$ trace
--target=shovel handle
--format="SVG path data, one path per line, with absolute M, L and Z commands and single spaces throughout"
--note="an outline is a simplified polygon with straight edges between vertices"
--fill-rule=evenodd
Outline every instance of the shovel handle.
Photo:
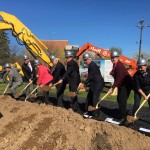
M 31 81 L 23 88 L 25 89 L 22 89 L 21 93 L 31 84 L 32 84 L 33 81 Z
M 139 111 L 145 103 L 150 96 L 150 94 L 146 97 L 148 98 L 144 100 L 139 107 L 135 113 L 134 118 L 137 118 L 137 116 L 136 116 Z
M 33 83 L 33 81 L 38 77 L 37 75 L 34 79 L 29 82 L 21 92 L 22 93 L 27 87 Z
M 35 89 L 32 91 L 31 92 L 25 99 L 25 102 L 29 97 L 30 95 L 40 87 L 42 86 L 37 85 Z
M 9 85 L 8 83 L 3 93 L 3 96 L 5 94 L 8 89 Z
M 55 86 L 61 83 L 56 82 L 58 83 L 56 83 L 51 86 Z
M 110 93 L 111 92 L 107 92 L 99 101 L 96 106 L 96 109 L 98 109 L 98 107 L 99 103 L 105 99 Z
M 82 83 L 83 82 L 79 83 L 77 90 L 78 92 L 80 89 L 80 87 Z

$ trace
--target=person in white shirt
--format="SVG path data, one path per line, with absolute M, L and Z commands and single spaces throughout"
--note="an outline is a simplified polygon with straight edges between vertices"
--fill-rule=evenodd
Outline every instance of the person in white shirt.
M 27 84 L 33 80 L 33 89 L 35 86 L 37 81 L 36 78 L 36 73 L 34 63 L 34 61 L 30 61 L 29 57 L 26 55 L 23 56 L 24 62 L 22 66 L 22 70 L 24 74 L 24 80 Z M 30 87 L 29 85 L 26 89 L 25 93 L 26 97 L 30 94 L 31 90 L 30 92 Z

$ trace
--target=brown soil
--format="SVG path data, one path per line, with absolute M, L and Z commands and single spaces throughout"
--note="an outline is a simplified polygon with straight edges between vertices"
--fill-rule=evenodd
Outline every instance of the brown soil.
M 92 119 L 83 119 L 80 115 L 75 113 L 71 110 L 67 110 L 48 105 L 32 103 L 29 102 L 17 101 L 9 96 L 0 96 L 0 112 L 4 115 L 0 119 L 0 150 L 146 150 L 150 149 L 150 138 L 132 129 L 99 121 L 96 121 Z

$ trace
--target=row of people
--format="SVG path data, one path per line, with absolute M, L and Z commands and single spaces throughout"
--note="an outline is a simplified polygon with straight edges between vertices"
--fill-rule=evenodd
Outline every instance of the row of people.
M 64 107 L 63 93 L 64 93 L 67 83 L 68 83 L 70 92 L 76 92 L 80 82 L 80 88 L 89 85 L 89 90 L 87 95 L 85 112 L 88 112 L 87 117 L 94 116 L 98 116 L 98 110 L 96 109 L 96 105 L 99 100 L 100 95 L 104 86 L 104 81 L 99 68 L 92 60 L 92 57 L 90 53 L 84 53 L 83 56 L 84 63 L 88 66 L 88 78 L 81 83 L 78 64 L 76 62 L 73 58 L 73 53 L 67 50 L 65 57 L 67 64 L 66 70 L 64 66 L 54 55 L 49 56 L 51 60 L 54 65 L 53 69 L 51 71 L 44 63 L 40 63 L 37 59 L 33 62 L 29 60 L 28 56 L 24 55 L 24 64 L 22 65 L 22 69 L 24 73 L 26 81 L 29 82 L 35 78 L 36 78 L 36 68 L 38 71 L 38 85 L 43 85 L 41 86 L 47 85 L 50 87 L 57 83 L 56 87 L 57 91 L 57 106 Z M 111 70 L 110 74 L 114 77 L 114 82 L 112 86 L 107 92 L 112 93 L 117 86 L 118 90 L 117 101 L 119 106 L 120 116 L 119 116 L 122 121 L 126 118 L 127 102 L 129 96 L 132 89 L 134 90 L 134 98 L 133 115 L 140 105 L 140 101 L 142 96 L 147 99 L 150 105 L 150 100 L 147 96 L 150 92 L 150 70 L 147 65 L 146 60 L 142 59 L 137 62 L 137 71 L 132 79 L 123 63 L 119 60 L 119 56 L 118 52 L 113 51 L 111 54 L 111 60 L 113 64 L 112 72 Z M 82 113 L 80 109 L 78 101 L 76 96 L 71 97 L 70 106 L 75 112 Z M 22 84 L 23 82 L 17 73 L 17 77 L 13 77 L 20 81 L 14 81 L 19 83 L 12 85 L 12 80 L 10 80 L 9 86 L 11 87 L 10 89 L 14 95 L 16 87 Z M 48 101 L 49 92 L 44 93 L 45 98 L 45 102 L 49 102 Z M 30 85 L 26 92 L 26 97 L 30 92 Z M 7 72 L 7 68 L 11 70 L 10 66 L 5 66 Z M 11 71 L 10 72 L 10 79 L 12 78 Z

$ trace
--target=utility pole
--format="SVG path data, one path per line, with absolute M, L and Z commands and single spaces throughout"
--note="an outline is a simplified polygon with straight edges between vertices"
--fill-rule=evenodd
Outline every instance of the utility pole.
M 150 27 L 150 25 L 144 25 L 144 18 L 143 16 L 141 22 L 140 20 L 138 25 L 137 25 L 140 29 L 140 36 L 139 49 L 139 53 L 138 60 L 140 60 L 141 56 L 141 52 L 142 38 L 142 32 L 144 27 Z

